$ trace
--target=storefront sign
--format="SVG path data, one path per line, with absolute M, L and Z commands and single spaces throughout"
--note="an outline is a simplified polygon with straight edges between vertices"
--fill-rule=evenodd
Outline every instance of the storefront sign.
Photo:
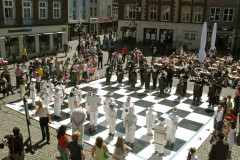
M 32 28 L 28 28 L 30 29 L 24 29 L 12 30 L 8 30 L 8 33 L 13 33 L 26 32 L 32 32 Z

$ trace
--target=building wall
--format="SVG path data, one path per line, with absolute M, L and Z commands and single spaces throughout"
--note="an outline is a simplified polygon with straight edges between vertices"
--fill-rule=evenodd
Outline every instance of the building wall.
M 185 39 L 184 38 L 184 33 L 187 32 L 192 32 L 196 33 L 196 37 L 201 37 L 202 25 L 203 24 L 194 24 L 180 23 L 162 22 L 158 22 L 150 21 L 147 23 L 144 21 L 136 21 L 137 24 L 136 41 L 143 41 L 144 33 L 144 28 L 150 28 L 157 29 L 157 33 L 156 40 L 159 41 L 160 41 L 160 37 L 159 32 L 160 34 L 160 29 L 168 29 L 173 30 L 173 42 L 177 41 L 177 42 L 181 43 L 188 44 L 189 41 Z M 192 49 L 198 49 L 200 45 L 200 41 L 199 38 L 195 38 L 197 39 L 191 41 L 192 45 Z M 131 20 L 119 20 L 119 28 L 127 26 L 130 24 Z M 123 32 L 121 31 L 118 32 L 118 37 L 121 39 Z
M 44 25 L 51 25 L 68 24 L 68 1 L 66 0 L 49 0 L 47 1 L 48 15 L 46 19 L 39 19 L 39 8 L 38 10 L 39 3 L 37 3 L 41 0 L 30 0 L 32 3 L 32 15 L 31 24 L 27 25 L 24 25 L 23 21 L 22 6 L 22 0 L 14 0 L 15 4 L 15 24 L 8 26 L 10 25 L 5 25 L 4 20 L 4 15 L 3 0 L 1 0 L 0 3 L 0 28 L 9 27 L 29 26 L 29 25 L 33 26 Z M 60 10 L 61 15 L 59 19 L 54 19 L 53 16 L 53 2 L 61 2 L 61 12 Z

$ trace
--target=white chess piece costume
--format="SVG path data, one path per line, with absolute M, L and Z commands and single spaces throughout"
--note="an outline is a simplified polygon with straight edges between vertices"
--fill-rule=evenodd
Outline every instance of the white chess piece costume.
M 154 126 L 154 148 L 155 152 L 159 152 L 157 153 L 162 154 L 164 153 L 164 145 L 166 145 L 167 141 L 167 125 L 165 124 L 161 121 L 159 121 L 159 123 Z
M 72 88 L 69 96 L 68 97 L 68 106 L 71 111 L 71 112 L 75 109 L 75 105 L 74 102 L 75 96 L 73 92 L 75 92 L 73 90 L 75 89 L 73 88 Z
M 179 117 L 176 114 L 176 109 L 175 112 L 173 107 L 173 112 L 169 113 L 168 117 L 165 119 L 165 123 L 166 123 L 168 127 L 167 128 L 167 136 L 168 142 L 173 143 L 171 144 L 175 143 L 175 138 L 177 137 L 175 137 L 178 124 Z
M 62 95 L 61 88 L 58 86 L 56 86 L 54 93 L 54 115 L 59 116 L 60 116 L 61 108 L 61 101 L 62 97 L 61 99 Z
M 112 102 L 115 100 L 111 97 L 113 95 L 111 93 L 107 93 L 109 94 L 105 97 L 107 98 L 103 100 L 103 110 L 104 110 L 107 123 L 109 122 L 109 110 L 110 110 L 109 106 L 111 103 Z
M 48 92 L 48 90 L 49 89 L 45 88 L 44 87 L 42 96 L 43 100 L 43 105 L 49 106 L 50 100 Z
M 135 133 L 137 121 L 137 117 L 135 113 L 134 112 L 134 107 L 130 107 L 129 109 L 129 113 L 125 116 L 125 141 L 128 143 L 134 143 L 135 139 Z
M 50 91 L 49 93 L 50 101 L 54 101 L 54 97 L 53 99 L 54 95 L 54 92 L 51 90 L 54 89 L 54 84 L 50 83 L 50 87 L 49 85 Z
M 88 103 L 90 110 L 90 121 L 89 125 L 92 126 L 94 126 L 96 128 L 97 127 L 98 113 L 98 103 L 96 102 L 90 102 Z M 97 95 L 93 94 L 92 97 L 97 97 Z
M 126 102 L 123 103 L 122 108 L 123 109 L 121 118 L 124 120 L 127 113 L 128 114 L 129 113 L 129 109 L 131 106 L 134 110 L 134 104 L 132 103 L 131 102 L 131 98 L 128 97 Z M 134 112 L 136 111 L 132 111 Z M 125 127 L 125 124 L 124 125 Z
M 115 102 L 112 102 L 110 105 L 109 112 L 108 110 L 109 125 L 109 133 L 114 135 L 115 133 L 116 123 L 117 117 L 116 119 L 117 113 L 117 112 L 115 108 L 117 105 Z M 114 106 L 112 109 L 111 106 Z
M 77 105 L 79 106 L 81 104 L 82 98 L 82 91 L 80 89 L 76 88 L 75 89 L 75 93 L 77 100 Z
M 36 90 L 37 92 L 36 87 L 36 82 L 35 84 L 36 80 L 37 79 L 33 78 L 31 80 L 32 82 L 30 84 L 30 97 L 32 100 L 32 106 L 36 106 L 35 104 L 36 94 Z
M 154 123 L 157 116 L 157 114 L 153 109 L 153 107 L 150 107 L 148 111 L 146 111 L 146 122 L 147 130 L 147 134 L 150 134 L 148 135 L 152 134 L 152 128 L 153 128 L 155 123 Z

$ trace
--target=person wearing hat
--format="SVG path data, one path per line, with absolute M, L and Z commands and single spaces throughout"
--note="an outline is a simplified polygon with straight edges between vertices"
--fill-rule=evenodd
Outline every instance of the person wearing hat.
M 119 86 L 122 86 L 122 81 L 124 77 L 124 72 L 122 68 L 122 66 L 120 66 L 117 71 L 116 73 L 117 77 L 117 80 L 119 84 Z
M 166 145 L 167 141 L 167 125 L 163 122 L 161 117 L 157 118 L 158 122 L 154 127 L 154 146 L 155 154 L 158 154 L 160 156 L 164 154 L 164 146 Z
M 173 81 L 174 71 L 173 67 L 175 66 L 171 65 L 167 67 L 169 68 L 165 71 L 167 71 L 167 78 L 166 76 L 167 80 L 166 83 L 167 81 L 166 87 L 167 85 L 167 90 L 165 91 L 170 92 L 171 92 L 172 85 Z
M 153 64 L 152 67 L 152 75 L 153 85 L 152 89 L 155 90 L 156 88 L 158 76 L 159 72 L 157 68 L 158 66 L 155 64 Z
M 199 105 L 200 101 L 201 93 L 201 88 L 202 86 L 200 77 L 197 77 L 195 84 L 194 82 L 193 96 L 193 105 Z
M 179 96 L 176 98 L 180 99 L 181 97 L 182 95 L 183 97 L 183 91 L 184 85 L 183 78 L 180 78 L 178 84 L 177 82 L 176 94 Z
M 114 98 L 112 98 L 112 93 L 109 91 L 106 96 L 106 97 L 103 101 L 104 105 L 103 103 L 103 107 L 105 114 L 107 124 L 109 121 L 109 115 L 108 117 L 109 113 L 108 113 L 110 109 L 109 107 L 110 105 L 114 100 Z
M 166 82 L 167 80 L 165 76 L 165 73 L 162 73 L 161 77 L 159 79 L 159 86 L 160 92 L 160 96 L 163 96 L 165 88 L 166 88 Z
M 32 106 L 34 106 L 35 108 L 36 104 L 35 106 L 36 92 L 37 92 L 36 87 L 36 79 L 35 78 L 31 78 L 30 89 L 30 97 L 32 100 Z
M 18 127 L 14 127 L 13 130 L 13 134 L 12 134 L 9 136 L 8 136 L 7 140 L 3 139 L 3 142 L 4 146 L 8 146 L 9 150 L 9 154 L 7 159 L 12 160 L 12 159 L 15 160 L 24 160 L 25 158 L 25 154 L 23 141 L 23 137 L 21 133 L 20 134 L 20 129 Z
M 64 95 L 62 95 L 62 91 L 61 91 L 62 89 L 58 86 L 56 86 L 54 91 L 54 89 L 51 90 L 54 92 L 54 117 L 55 119 L 59 119 L 60 118 L 61 108 L 61 99 L 63 99 Z
M 165 123 L 166 123 L 168 127 L 167 128 L 167 134 L 168 144 L 174 146 L 175 140 L 176 131 L 178 127 L 179 115 L 178 117 L 176 113 L 177 111 L 177 107 L 174 107 L 172 110 L 172 112 L 168 114 L 167 118 L 165 119 Z
M 213 106 L 211 107 L 213 108 L 214 107 L 216 92 L 215 79 L 212 79 L 214 80 L 210 82 L 208 95 L 209 99 L 209 107 Z
M 130 73 L 129 74 L 130 78 L 129 79 L 131 84 L 131 88 L 134 89 L 137 82 L 137 74 L 135 70 L 136 69 L 132 69 Z
M 147 112 L 146 110 L 146 122 L 147 130 L 147 134 L 151 136 L 153 135 L 152 132 L 152 128 L 154 127 L 154 123 L 157 116 L 157 113 L 153 110 L 153 106 L 152 106 L 150 107 L 149 108 Z
M 110 82 L 113 70 L 111 65 L 109 65 L 106 70 L 106 84 L 109 85 L 110 85 Z
M 50 98 L 49 93 L 47 88 L 44 88 L 42 91 L 41 97 L 43 100 L 43 105 L 49 106 L 50 100 Z
M 115 102 L 111 102 L 109 106 L 108 116 L 109 122 L 109 138 L 113 138 L 115 134 L 115 130 L 117 118 L 117 112 L 115 108 L 117 105 Z
M 151 74 L 149 70 L 147 69 L 144 73 L 143 77 L 144 77 L 145 88 L 145 92 L 148 92 L 150 88 Z
M 131 98 L 129 95 L 127 98 L 127 101 L 123 103 L 122 108 L 123 109 L 121 119 L 123 119 L 124 120 L 126 115 L 129 111 L 130 106 L 134 106 L 133 102 L 132 104 L 131 102 Z
M 98 108 L 101 104 L 96 100 L 97 101 L 93 100 L 95 101 L 88 102 L 89 107 L 90 111 L 90 121 L 89 126 L 90 132 L 95 132 L 97 129 L 97 125 L 98 115 L 99 111 L 98 113 Z M 93 95 L 90 97 L 94 98 L 98 98 L 97 93 L 97 89 L 95 88 L 93 88 Z
M 134 112 L 135 108 L 134 110 L 134 106 L 130 106 L 132 107 L 129 107 L 129 110 L 128 115 L 127 113 L 124 120 L 125 124 L 124 122 L 125 126 L 125 140 L 127 144 L 129 144 L 130 147 L 133 148 L 135 139 L 135 133 L 137 122 L 137 117 L 135 113 Z

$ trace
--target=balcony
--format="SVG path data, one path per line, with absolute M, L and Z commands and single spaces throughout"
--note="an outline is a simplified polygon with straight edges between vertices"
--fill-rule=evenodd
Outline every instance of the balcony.
M 32 25 L 32 18 L 23 18 L 23 25 Z
M 12 19 L 4 19 L 4 25 L 7 26 L 15 26 L 16 24 L 16 19 L 14 18 L 10 18 Z

